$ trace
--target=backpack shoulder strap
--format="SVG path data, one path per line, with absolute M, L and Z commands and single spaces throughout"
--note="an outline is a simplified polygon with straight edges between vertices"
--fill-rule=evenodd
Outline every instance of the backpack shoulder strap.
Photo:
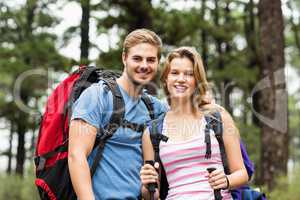
M 163 126 L 163 122 L 165 117 L 165 113 L 158 118 L 149 122 L 148 124 L 150 136 L 154 151 L 155 159 L 155 161 L 158 161 L 159 159 L 159 145 L 161 140 L 165 142 L 168 140 L 168 137 L 162 134 Z
M 163 122 L 165 117 L 165 113 L 158 118 L 154 120 L 153 120 L 148 124 L 150 136 L 153 147 L 155 157 L 155 161 L 158 161 L 160 164 L 160 199 L 163 200 L 167 197 L 168 192 L 169 188 L 169 185 L 167 180 L 165 171 L 160 159 L 159 154 L 159 145 L 161 140 L 165 141 L 165 143 L 168 139 L 168 137 L 162 134 L 163 126 Z
M 154 120 L 155 119 L 154 110 L 153 104 L 150 98 L 147 94 L 143 93 L 141 97 L 142 100 L 146 106 L 148 110 L 150 118 L 152 119 L 150 120 Z
M 92 177 L 95 172 L 97 168 L 97 166 L 102 157 L 102 155 L 104 148 L 105 143 L 114 133 L 121 125 L 122 120 L 124 119 L 125 111 L 125 105 L 120 89 L 117 84 L 114 80 L 106 80 L 104 79 L 105 84 L 112 93 L 113 99 L 113 111 L 109 122 L 103 127 L 105 128 L 100 128 L 101 137 L 96 138 L 95 144 L 98 144 L 98 148 L 90 170 Z
M 216 138 L 219 144 L 220 152 L 223 165 L 225 173 L 228 174 L 230 173 L 226 154 L 225 147 L 223 139 L 223 125 L 222 121 L 221 114 L 220 112 L 215 112 L 205 116 L 207 123 L 206 132 L 210 130 L 208 129 L 213 129 Z M 207 149 L 209 146 L 210 145 L 207 145 Z M 205 133 L 205 139 L 206 137 L 207 133 L 206 135 Z

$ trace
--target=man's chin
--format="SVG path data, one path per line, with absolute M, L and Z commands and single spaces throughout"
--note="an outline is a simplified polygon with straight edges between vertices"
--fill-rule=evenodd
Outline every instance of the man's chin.
M 140 80 L 133 80 L 134 85 L 142 87 L 146 85 L 151 81 L 149 80 L 142 80 L 138 79 Z

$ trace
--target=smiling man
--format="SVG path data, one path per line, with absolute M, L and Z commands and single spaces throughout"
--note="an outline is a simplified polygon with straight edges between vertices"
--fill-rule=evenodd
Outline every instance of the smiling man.
M 93 178 L 91 178 L 90 167 L 96 154 L 97 148 L 93 148 L 99 130 L 105 126 L 109 121 L 113 111 L 113 97 L 111 91 L 105 89 L 104 82 L 100 82 L 91 86 L 84 91 L 74 105 L 72 119 L 70 126 L 69 139 L 69 169 L 73 186 L 79 200 L 106 200 L 110 199 L 119 200 L 129 199 L 131 200 L 140 198 L 141 184 L 139 173 L 141 167 L 143 163 L 141 144 L 142 131 L 138 131 L 121 126 L 116 130 L 111 138 L 106 141 L 103 156 L 98 164 Z M 136 124 L 144 124 L 150 120 L 150 117 L 144 101 L 141 101 L 142 90 L 144 86 L 152 80 L 156 74 L 159 63 L 162 43 L 159 37 L 152 31 L 145 29 L 138 29 L 128 34 L 124 41 L 123 46 L 122 60 L 124 67 L 121 77 L 116 80 L 118 88 L 122 95 L 125 105 L 124 117 L 126 121 Z M 149 96 L 153 106 L 155 117 L 166 111 L 166 107 L 153 97 Z

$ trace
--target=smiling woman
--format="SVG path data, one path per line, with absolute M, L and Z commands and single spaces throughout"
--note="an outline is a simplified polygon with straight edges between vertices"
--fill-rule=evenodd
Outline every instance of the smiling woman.
M 194 48 L 188 47 L 182 47 L 175 50 L 168 55 L 166 60 L 164 69 L 161 76 L 161 82 L 163 83 L 163 87 L 164 91 L 167 96 L 169 103 L 171 103 L 170 100 L 171 97 L 176 97 L 179 91 L 181 94 L 183 91 L 187 91 L 186 97 L 191 98 L 196 107 L 205 103 L 204 99 L 206 95 L 208 88 L 208 84 L 206 78 L 204 67 L 200 56 Z M 170 84 L 174 84 L 173 89 Z M 175 98 L 175 100 L 179 98 Z
M 170 107 L 168 112 L 153 123 L 157 122 L 157 130 L 161 119 L 161 134 L 170 138 L 164 143 L 158 143 L 160 147 L 155 146 L 155 142 L 151 143 L 152 136 L 150 123 L 143 135 L 143 155 L 145 161 L 154 160 L 153 144 L 155 148 L 160 148 L 155 153 L 155 160 L 160 160 L 166 175 L 166 181 L 161 181 L 161 191 L 167 190 L 167 194 L 160 192 L 160 199 L 178 199 L 182 200 L 203 199 L 213 199 L 213 195 L 218 200 L 220 196 L 227 200 L 232 200 L 230 189 L 238 187 L 246 183 L 248 179 L 247 172 L 243 163 L 240 147 L 238 130 L 237 130 L 231 117 L 225 110 L 218 106 L 210 104 L 206 105 L 205 96 L 208 88 L 205 71 L 199 54 L 194 48 L 188 47 L 182 47 L 174 50 L 167 56 L 161 79 Z M 210 130 L 211 126 L 209 117 L 213 118 L 213 114 L 217 111 L 224 131 L 223 138 L 229 165 L 230 174 L 225 174 L 225 168 L 222 162 L 221 152 L 217 138 L 214 130 Z M 150 165 L 145 163 L 140 172 L 143 187 L 158 180 L 158 176 L 154 168 Z M 146 199 L 148 194 L 144 188 L 143 193 Z M 158 190 L 154 196 L 158 198 Z M 214 191 L 222 191 L 218 193 Z

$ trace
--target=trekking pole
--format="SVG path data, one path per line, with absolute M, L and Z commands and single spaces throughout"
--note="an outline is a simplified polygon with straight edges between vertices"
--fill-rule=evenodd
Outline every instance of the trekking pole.
M 154 196 L 155 190 L 157 187 L 157 183 L 149 183 L 148 186 L 148 190 L 150 194 L 150 200 L 154 200 Z M 152 160 L 146 160 L 145 163 L 148 164 L 149 164 L 154 167 L 154 161 Z
M 221 189 L 214 189 L 214 194 L 215 200 L 222 200 Z M 207 168 L 207 171 L 210 173 L 214 171 L 215 170 L 217 169 L 213 167 L 210 168 Z

